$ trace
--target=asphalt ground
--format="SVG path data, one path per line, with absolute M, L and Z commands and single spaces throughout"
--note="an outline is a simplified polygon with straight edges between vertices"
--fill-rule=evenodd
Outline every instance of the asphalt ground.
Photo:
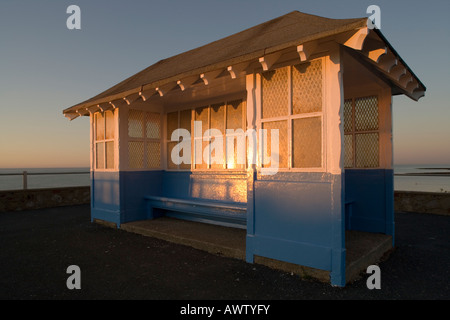
M 450 293 L 450 217 L 415 213 L 396 213 L 396 247 L 389 257 L 379 264 L 381 272 L 381 289 L 368 290 L 366 283 L 369 274 L 362 274 L 360 279 L 344 288 L 339 288 L 313 280 L 304 280 L 292 274 L 235 259 L 210 254 L 193 248 L 110 228 L 90 222 L 90 207 L 86 205 L 29 211 L 0 213 L 0 300 L 155 300 L 200 301 L 213 300 L 232 301 L 249 300 L 271 301 L 280 300 L 449 300 Z M 81 273 L 81 290 L 68 290 L 66 282 L 71 275 L 67 273 L 67 268 L 72 265 L 79 266 Z

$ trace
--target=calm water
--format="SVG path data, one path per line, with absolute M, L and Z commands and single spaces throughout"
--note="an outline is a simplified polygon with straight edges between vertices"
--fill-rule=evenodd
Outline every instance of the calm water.
M 410 191 L 450 192 L 450 165 L 428 165 L 395 165 L 394 170 L 395 174 L 394 183 L 395 190 Z M 28 189 L 58 187 L 81 186 L 86 186 L 90 185 L 90 174 L 84 174 L 56 175 L 28 175 Z M 0 169 L 0 174 L 5 173 L 20 173 L 25 170 L 31 173 L 69 172 L 89 172 L 89 168 L 61 168 L 29 169 L 18 168 L 16 169 Z M 0 176 L 0 190 L 14 190 L 23 188 L 22 176 Z M 428 175 L 419 175 L 424 173 Z
M 23 188 L 23 176 L 2 176 L 1 174 L 10 173 L 21 173 L 26 170 L 29 173 L 49 173 L 80 172 L 88 172 L 81 174 L 71 174 L 63 175 L 65 174 L 51 175 L 52 174 L 44 175 L 27 175 L 28 189 L 45 188 L 61 187 L 84 186 L 90 186 L 90 179 L 89 168 L 40 168 L 30 169 L 18 168 L 16 169 L 0 169 L 0 186 L 0 190 L 14 190 Z
M 444 192 L 450 192 L 450 165 L 397 165 L 393 167 L 396 175 L 394 178 L 394 186 L 395 190 L 408 191 Z

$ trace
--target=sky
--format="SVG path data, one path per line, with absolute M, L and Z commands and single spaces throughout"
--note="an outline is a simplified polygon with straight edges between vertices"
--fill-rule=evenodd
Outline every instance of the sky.
M 448 22 L 450 0 L 419 1 L 415 0 L 366 1 L 362 0 L 317 0 L 311 1 L 275 0 L 186 0 L 148 1 L 136 0 L 123 1 L 111 0 L 0 0 L 0 168 L 89 167 L 89 119 L 85 117 L 70 121 L 61 114 L 63 110 L 94 96 L 158 61 L 219 39 L 296 10 L 330 18 L 349 18 L 370 17 L 366 12 L 369 5 L 378 5 L 381 10 L 381 31 L 427 88 L 426 96 L 417 102 L 403 96 L 394 97 L 394 164 L 450 164 L 450 100 L 447 96 L 450 91 L 449 79 L 450 71 L 450 28 Z M 81 30 L 69 30 L 65 23 L 70 16 L 66 11 L 71 4 L 81 8 Z

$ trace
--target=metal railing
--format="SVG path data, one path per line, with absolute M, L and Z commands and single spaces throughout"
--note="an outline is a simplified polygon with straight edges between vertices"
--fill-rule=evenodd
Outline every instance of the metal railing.
M 0 173 L 0 176 L 23 176 L 23 190 L 27 190 L 28 186 L 28 176 L 31 175 L 62 175 L 83 174 L 90 174 L 90 172 L 89 171 L 71 172 L 33 172 L 33 173 L 26 171 L 24 171 L 20 173 Z

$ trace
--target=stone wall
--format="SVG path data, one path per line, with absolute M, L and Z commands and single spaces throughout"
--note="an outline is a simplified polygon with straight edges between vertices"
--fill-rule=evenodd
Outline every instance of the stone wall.
M 428 213 L 443 215 L 450 215 L 450 193 L 436 193 L 404 191 L 396 191 L 394 195 L 394 206 L 395 212 L 405 212 Z
M 0 191 L 0 212 L 15 211 L 28 210 L 73 205 L 90 204 L 90 189 L 89 185 L 84 187 L 70 187 L 60 188 L 38 189 L 22 190 Z
M 0 191 L 0 212 L 28 210 L 52 207 L 75 205 L 86 204 L 90 204 L 90 186 L 83 187 L 52 188 L 46 189 L 19 190 L 7 191 Z M 405 212 L 428 213 L 443 215 L 450 215 L 450 193 L 432 193 L 422 192 L 396 191 L 394 197 L 395 212 Z

